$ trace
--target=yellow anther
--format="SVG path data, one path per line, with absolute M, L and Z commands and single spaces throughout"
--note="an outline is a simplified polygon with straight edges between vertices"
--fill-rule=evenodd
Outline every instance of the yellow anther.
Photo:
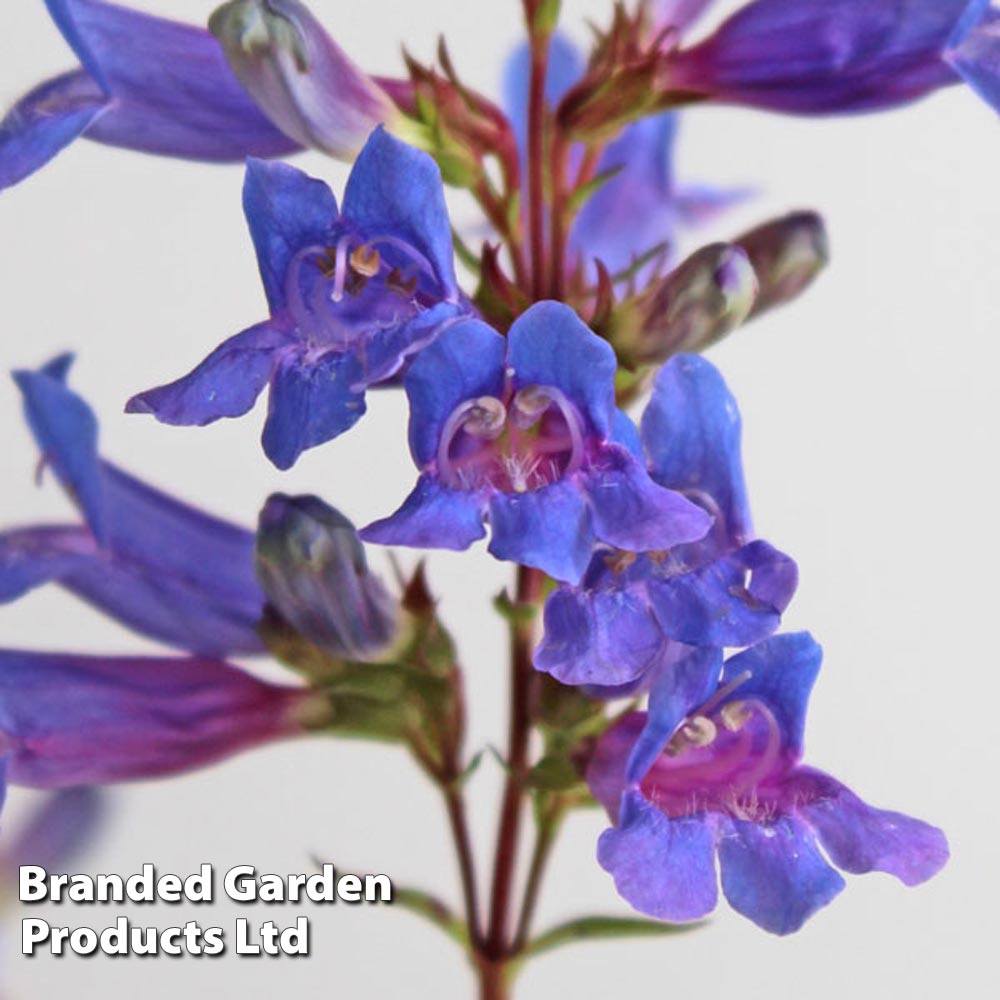
M 693 716 L 681 729 L 681 733 L 685 741 L 691 746 L 700 747 L 709 746 L 717 737 L 717 728 L 714 722 L 706 716 Z
M 377 249 L 368 245 L 362 245 L 355 248 L 351 253 L 349 259 L 350 267 L 355 273 L 367 278 L 375 276 L 379 272 L 381 265 L 381 258 Z
M 752 707 L 747 702 L 739 701 L 734 701 L 726 704 L 721 708 L 719 715 L 724 726 L 730 731 L 735 732 L 740 730 L 750 719 L 753 713 Z

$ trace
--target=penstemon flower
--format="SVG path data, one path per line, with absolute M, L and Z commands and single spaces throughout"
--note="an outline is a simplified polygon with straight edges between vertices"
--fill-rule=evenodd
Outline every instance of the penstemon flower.
M 262 438 L 267 456 L 282 470 L 291 467 L 303 450 L 328 442 L 355 424 L 365 412 L 365 388 L 394 378 L 410 356 L 435 337 L 442 327 L 469 310 L 460 300 L 452 256 L 450 228 L 439 173 L 431 158 L 377 129 L 354 165 L 341 210 L 328 186 L 287 165 L 250 161 L 244 188 L 244 205 L 271 311 L 270 319 L 226 341 L 189 375 L 172 384 L 140 394 L 128 403 L 129 412 L 149 412 L 166 423 L 203 425 L 223 417 L 238 417 L 251 409 L 264 386 L 270 383 L 270 407 Z
M 369 541 L 425 547 L 463 549 L 485 535 L 484 519 L 491 524 L 490 550 L 495 557 L 538 568 L 554 578 L 577 582 L 589 561 L 594 539 L 639 551 L 697 540 L 707 532 L 712 519 L 689 500 L 656 485 L 628 446 L 629 419 L 614 409 L 614 352 L 592 334 L 571 310 L 558 303 L 538 303 L 516 321 L 505 339 L 476 319 L 452 326 L 412 365 L 405 381 L 411 406 L 410 445 L 421 475 L 417 486 L 398 513 L 361 531 Z
M 740 454 L 740 419 L 736 404 L 718 372 L 705 359 L 683 355 L 673 358 L 657 375 L 652 398 L 642 417 L 642 437 L 653 481 L 686 495 L 714 519 L 709 534 L 686 545 L 665 544 L 658 550 L 644 552 L 605 548 L 596 552 L 581 587 L 560 587 L 546 602 L 544 635 L 535 656 L 535 665 L 566 683 L 611 686 L 633 683 L 677 642 L 693 646 L 738 647 L 753 644 L 774 631 L 797 586 L 795 562 L 762 540 L 754 540 Z M 618 637 L 627 636 L 630 642 L 623 646 Z
M 462 909 L 409 886 L 397 901 L 461 943 L 486 1000 L 510 998 L 515 973 L 534 954 L 585 938 L 672 930 L 714 911 L 720 889 L 733 908 L 773 934 L 793 933 L 845 887 L 841 873 L 888 872 L 908 886 L 930 879 L 949 858 L 944 833 L 922 821 L 871 807 L 835 779 L 802 763 L 806 708 L 822 654 L 808 632 L 779 632 L 799 579 L 797 562 L 754 532 L 743 465 L 740 410 L 719 368 L 699 354 L 808 289 L 830 259 L 825 224 L 815 212 L 797 211 L 700 247 L 687 247 L 698 225 L 752 195 L 678 182 L 673 155 L 681 117 L 713 102 L 809 116 L 891 109 L 961 81 L 1000 108 L 1000 17 L 985 0 L 753 0 L 696 37 L 711 0 L 616 2 L 585 53 L 561 33 L 559 0 L 523 0 L 527 37 L 506 66 L 503 109 L 465 84 L 444 41 L 432 66 L 407 55 L 405 79 L 373 78 L 355 63 L 300 0 L 229 0 L 200 29 L 95 0 L 47 0 L 46 7 L 81 66 L 35 87 L 0 122 L 0 190 L 22 182 L 78 137 L 168 157 L 244 164 L 243 205 L 268 305 L 268 318 L 224 341 L 186 376 L 133 396 L 125 408 L 177 426 L 245 416 L 268 389 L 263 452 L 281 470 L 351 430 L 366 412 L 368 390 L 405 392 L 416 486 L 372 499 L 369 515 L 401 506 L 360 530 L 324 496 L 272 493 L 252 530 L 217 519 L 134 477 L 103 458 L 94 411 L 68 386 L 69 354 L 14 375 L 40 455 L 80 514 L 72 523 L 18 526 L 0 533 L 0 604 L 52 583 L 170 653 L 153 657 L 0 649 L 0 782 L 58 791 L 28 830 L 35 847 L 0 845 L 0 879 L 17 859 L 58 858 L 92 825 L 97 785 L 183 773 L 288 737 L 360 737 L 402 745 L 443 798 L 461 877 Z M 510 717 L 490 892 L 486 900 L 465 791 L 486 751 L 467 752 L 466 691 L 471 685 L 422 561 L 412 570 L 393 552 L 394 586 L 371 569 L 365 544 L 463 551 L 489 535 L 489 553 L 514 566 L 514 586 L 491 601 L 510 631 Z M 610 816 L 596 856 L 641 918 L 582 918 L 536 935 L 534 920 L 547 863 L 566 815 L 599 802 Z M 275 159 L 308 149 L 354 162 L 340 202 L 325 181 Z M 452 228 L 444 186 L 460 188 L 482 214 L 467 231 Z M 286 670 L 286 680 L 263 680 L 241 661 L 268 657 Z M 521 879 L 521 836 L 530 814 L 537 838 Z
M 684 921 L 702 918 L 717 906 L 717 882 L 714 855 L 718 854 L 723 892 L 732 907 L 771 933 L 791 934 L 844 888 L 844 880 L 820 853 L 819 845 L 837 868 L 856 874 L 880 870 L 894 875 L 907 885 L 916 885 L 936 874 L 948 859 L 948 847 L 943 832 L 918 820 L 869 806 L 834 778 L 801 764 L 806 703 L 820 666 L 821 649 L 807 633 L 779 635 L 729 659 L 720 674 L 713 662 L 677 678 L 670 693 L 661 693 L 661 707 L 671 714 L 665 745 L 638 782 L 626 779 L 627 761 L 644 720 L 640 713 L 627 716 L 606 733 L 588 768 L 588 783 L 616 824 L 601 837 L 597 858 L 614 877 L 619 892 L 639 910 L 663 919 Z

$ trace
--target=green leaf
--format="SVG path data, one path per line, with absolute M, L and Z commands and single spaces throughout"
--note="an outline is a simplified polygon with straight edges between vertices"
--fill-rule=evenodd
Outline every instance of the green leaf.
M 707 926 L 707 921 L 684 924 L 673 924 L 637 918 L 628 918 L 595 916 L 577 919 L 560 925 L 542 934 L 526 946 L 526 957 L 534 957 L 563 946 L 589 940 L 629 937 L 658 937 L 684 933 Z
M 402 908 L 439 928 L 443 931 L 463 949 L 469 949 L 469 934 L 464 922 L 455 915 L 448 906 L 436 897 L 422 890 L 394 887 L 393 891 L 392 904 Z
M 576 188 L 569 199 L 567 205 L 568 211 L 574 215 L 595 193 L 609 181 L 620 173 L 624 166 L 623 164 L 599 173 L 588 182 Z
M 529 787 L 543 791 L 554 792 L 570 791 L 579 787 L 583 784 L 581 776 L 570 760 L 562 755 L 554 753 L 545 755 L 529 772 L 527 783 Z

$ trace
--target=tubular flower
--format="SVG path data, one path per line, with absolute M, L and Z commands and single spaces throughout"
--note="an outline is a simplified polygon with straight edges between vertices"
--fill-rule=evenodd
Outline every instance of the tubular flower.
M 361 537 L 380 543 L 463 550 L 485 535 L 485 521 L 491 525 L 490 551 L 494 556 L 537 568 L 557 579 L 577 583 L 589 564 L 595 540 L 636 552 L 698 540 L 709 530 L 712 516 L 687 499 L 654 483 L 628 446 L 636 431 L 614 405 L 615 357 L 609 345 L 595 336 L 568 306 L 553 302 L 537 303 L 515 321 L 506 339 L 482 322 L 471 319 L 452 326 L 417 358 L 404 379 L 411 410 L 409 447 L 421 474 L 415 489 L 397 513 L 362 530 Z
M 776 636 L 728 660 L 721 673 L 710 664 L 676 677 L 670 694 L 661 693 L 660 711 L 672 719 L 649 769 L 630 780 L 626 776 L 636 739 L 645 726 L 642 712 L 625 717 L 603 736 L 590 764 L 587 781 L 616 824 L 599 838 L 598 861 L 614 878 L 619 892 L 638 910 L 661 919 L 686 922 L 704 917 L 717 905 L 717 855 L 723 893 L 733 908 L 772 934 L 791 934 L 844 888 L 845 881 L 836 869 L 855 874 L 882 870 L 912 887 L 930 878 L 946 864 L 949 849 L 942 831 L 916 819 L 869 806 L 833 777 L 801 764 L 806 703 L 820 666 L 821 650 L 807 633 Z
M 304 450 L 328 441 L 352 427 L 365 412 L 365 389 L 394 378 L 410 357 L 433 339 L 445 325 L 469 310 L 460 297 L 454 269 L 451 234 L 439 171 L 429 156 L 376 129 L 348 179 L 342 211 L 328 186 L 287 165 L 250 161 L 244 188 L 244 204 L 270 309 L 270 319 L 227 340 L 186 377 L 132 398 L 128 412 L 149 412 L 167 424 L 200 425 L 249 412 L 263 388 L 270 383 L 269 409 L 262 440 L 265 452 L 278 468 L 290 468 Z
M 155 154 L 196 160 L 241 162 L 247 157 L 277 157 L 312 146 L 345 159 L 354 158 L 375 125 L 398 125 L 402 116 L 381 86 L 352 63 L 303 5 L 292 0 L 248 0 L 224 4 L 211 20 L 218 39 L 208 31 L 95 0 L 45 0 L 49 13 L 80 61 L 81 67 L 40 84 L 16 104 L 0 125 L 0 191 L 35 172 L 78 137 Z
M 321 721 L 321 697 L 305 688 L 282 687 L 263 682 L 222 661 L 202 658 L 110 658 L 0 650 L 0 757 L 8 782 L 38 788 L 58 788 L 164 776 L 201 767 L 261 743 L 298 734 Z
M 549 596 L 545 609 L 545 633 L 535 655 L 535 666 L 565 683 L 614 687 L 644 681 L 646 687 L 696 647 L 745 647 L 775 632 L 797 586 L 796 563 L 764 541 L 754 539 L 740 452 L 741 422 L 736 403 L 713 364 L 692 354 L 671 358 L 658 374 L 650 402 L 643 416 L 641 433 L 651 477 L 660 486 L 678 491 L 713 517 L 712 530 L 700 540 L 676 546 L 665 543 L 644 554 L 624 547 L 598 547 L 579 586 L 562 585 Z
M 880 110 L 913 100 L 961 79 L 948 62 L 948 55 L 981 21 L 989 0 L 755 0 L 737 11 L 706 39 L 674 55 L 667 74 L 669 88 L 685 95 L 754 106 L 782 112 L 818 114 Z
M 273 124 L 248 95 L 233 74 L 217 41 L 205 30 L 93 0 L 45 0 L 49 13 L 80 61 L 81 67 L 40 84 L 14 106 L 0 126 L 0 189 L 14 185 L 43 166 L 81 134 L 98 142 L 164 155 L 211 161 L 239 161 L 248 156 L 282 156 L 297 150 L 298 144 Z
M 71 358 L 66 354 L 37 371 L 21 371 L 14 375 L 23 395 L 26 417 L 46 464 L 50 466 L 83 515 L 84 524 L 32 526 L 0 533 L 0 601 L 8 602 L 45 583 L 55 582 L 134 630 L 177 648 L 203 655 L 262 652 L 264 647 L 257 633 L 265 598 L 253 571 L 254 534 L 192 508 L 139 481 L 98 456 L 96 419 L 88 405 L 65 385 Z
M 317 148 L 339 158 L 353 159 L 376 124 L 392 124 L 401 114 L 379 85 L 355 66 L 304 5 L 294 0 L 230 0 L 213 13 L 208 26 L 222 45 L 232 69 L 250 95 L 280 129 L 303 146 Z

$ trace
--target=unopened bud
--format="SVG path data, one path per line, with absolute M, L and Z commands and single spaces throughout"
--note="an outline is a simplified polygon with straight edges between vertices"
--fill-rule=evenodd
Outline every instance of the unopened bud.
M 747 255 L 741 248 L 726 244 L 711 244 L 697 251 L 643 294 L 631 308 L 626 302 L 612 323 L 611 339 L 623 360 L 632 367 L 660 363 L 676 353 L 702 351 L 740 325 L 751 312 L 757 292 L 757 280 Z
M 350 520 L 314 496 L 271 495 L 260 514 L 256 545 L 256 571 L 273 611 L 299 635 L 338 659 L 371 660 L 391 645 L 397 634 L 400 616 L 399 606 L 378 578 L 369 571 L 363 547 Z
M 262 110 L 287 136 L 307 147 L 315 147 L 341 159 L 353 159 L 377 124 L 395 125 L 402 117 L 390 98 L 375 81 L 356 66 L 336 44 L 304 5 L 295 0 L 232 0 L 218 8 L 209 19 L 209 28 L 222 45 L 231 69 Z
M 766 310 L 794 299 L 810 285 L 829 260 L 829 247 L 826 229 L 822 218 L 816 213 L 802 210 L 764 224 L 738 238 L 735 242 L 745 250 L 755 269 L 760 285 L 760 290 L 752 314 L 756 315 Z

